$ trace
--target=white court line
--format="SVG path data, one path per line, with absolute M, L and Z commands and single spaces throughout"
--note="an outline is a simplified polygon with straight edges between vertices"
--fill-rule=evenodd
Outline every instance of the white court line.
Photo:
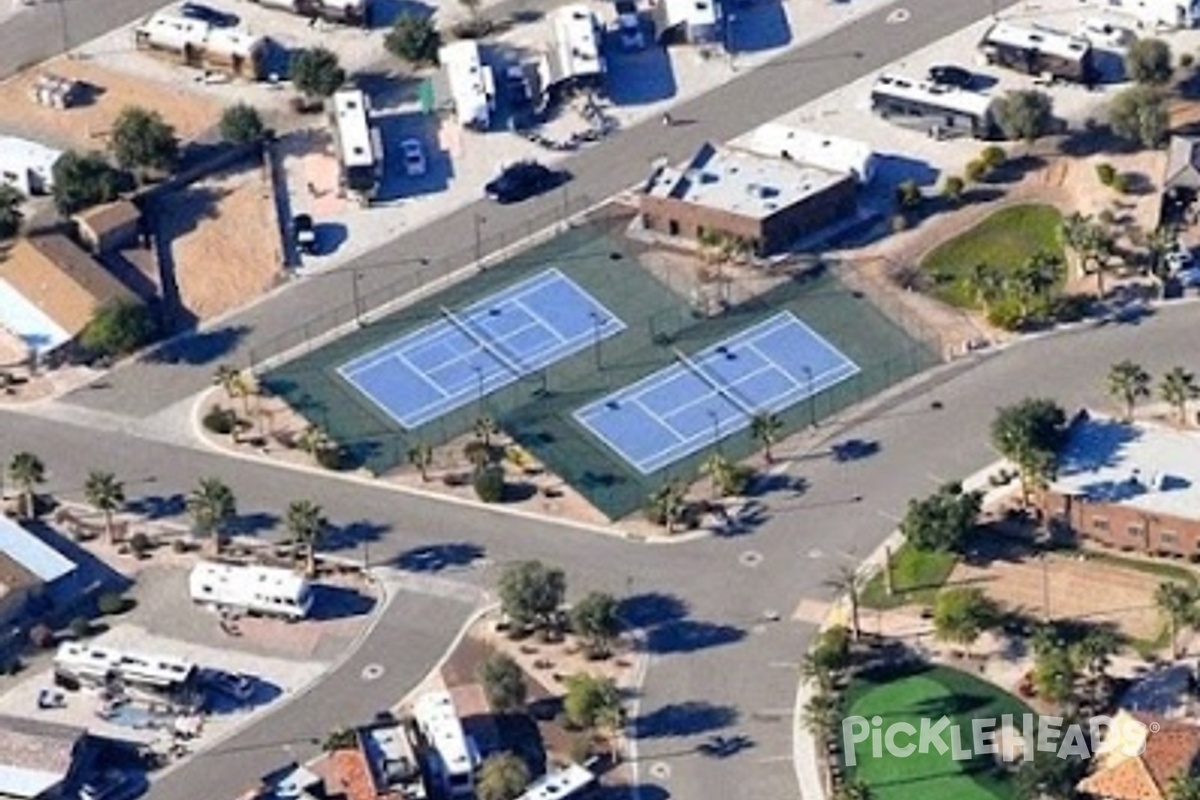
M 561 343 L 567 341 L 558 330 L 552 326 L 539 314 L 525 304 L 520 298 L 514 299 L 513 303 L 528 315 L 535 320 L 556 339 Z

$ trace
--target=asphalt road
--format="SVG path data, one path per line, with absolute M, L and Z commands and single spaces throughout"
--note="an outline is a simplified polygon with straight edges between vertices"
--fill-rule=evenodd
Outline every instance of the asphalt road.
M 598 587 L 632 597 L 638 618 L 650 624 L 649 647 L 653 655 L 638 719 L 643 780 L 652 788 L 646 798 L 786 798 L 796 796 L 789 749 L 796 670 L 813 628 L 788 619 L 800 599 L 828 599 L 823 583 L 839 565 L 867 553 L 888 534 L 909 498 L 927 493 L 943 480 L 969 475 L 992 460 L 986 432 L 996 406 L 1030 395 L 1053 396 L 1066 405 L 1105 408 L 1104 377 L 1112 362 L 1132 357 L 1156 375 L 1176 364 L 1196 369 L 1194 305 L 1172 308 L 1138 324 L 1090 328 L 1024 343 L 935 377 L 868 418 L 835 434 L 877 442 L 878 452 L 858 462 L 838 463 L 820 450 L 791 464 L 791 471 L 809 483 L 805 492 L 770 495 L 761 524 L 744 535 L 666 547 L 648 546 L 560 528 L 550 522 L 518 521 L 483 508 L 468 508 L 403 496 L 375 487 L 68 425 L 6 412 L 0 413 L 0 441 L 5 453 L 27 448 L 42 455 L 51 470 L 46 490 L 77 498 L 89 468 L 116 468 L 131 495 L 152 494 L 167 507 L 205 475 L 220 475 L 235 488 L 243 515 L 267 522 L 293 499 L 311 497 L 325 506 L 334 524 L 354 527 L 372 538 L 372 561 L 409 565 L 413 549 L 437 547 L 451 559 L 468 551 L 486 557 L 488 566 L 454 572 L 454 579 L 490 586 L 504 562 L 535 556 L 566 567 L 573 595 Z M 219 771 L 205 758 L 182 768 L 152 792 L 154 800 L 196 800 L 235 793 L 271 767 L 280 745 L 370 716 L 371 710 L 398 698 L 425 666 L 434 664 L 464 606 L 403 600 L 390 606 L 384 622 L 353 663 L 314 689 L 312 699 L 287 706 L 221 749 Z M 714 733 L 747 736 L 748 747 L 724 758 L 702 755 L 695 748 Z M 365 659 L 386 664 L 396 683 L 366 689 L 355 676 Z M 648 768 L 657 763 L 668 765 L 670 777 L 652 780 Z M 261 757 L 238 756 L 239 742 L 257 747 Z M 767 610 L 780 611 L 783 622 L 764 622 Z M 758 556 L 757 567 L 743 565 L 750 551 Z
M 724 141 L 806 103 L 990 14 L 993 0 L 913 0 L 903 4 L 910 14 L 906 22 L 891 25 L 887 20 L 895 5 L 865 16 L 823 38 L 780 56 L 761 68 L 740 74 L 723 86 L 672 110 L 677 124 L 665 130 L 656 120 L 631 128 L 570 158 L 564 165 L 573 173 L 570 196 L 598 201 L 626 189 L 644 179 L 655 160 L 664 156 L 676 162 L 689 156 L 705 141 Z M 309 321 L 318 334 L 323 313 L 350 302 L 350 275 L 333 277 L 329 274 L 304 281 L 220 323 L 206 333 L 170 346 L 179 363 L 163 363 L 159 359 L 123 365 L 110 373 L 106 392 L 78 392 L 71 401 L 85 406 L 140 417 L 148 416 L 207 387 L 217 360 L 248 364 L 252 353 L 258 361 L 274 352 L 271 345 L 281 334 Z M 548 219 L 562 207 L 564 197 L 555 193 L 526 203 L 504 207 L 480 201 L 399 238 L 345 266 L 340 272 L 363 269 L 360 285 L 364 296 L 418 267 L 398 262 L 398 258 L 427 257 L 438 272 L 449 273 L 471 261 L 476 214 L 486 214 L 485 236 L 526 230 L 529 218 Z M 395 270 L 377 267 L 396 263 Z
M 0 25 L 0 79 L 7 78 L 25 67 L 63 52 L 65 43 L 69 49 L 152 12 L 164 4 L 164 0 L 37 0 L 34 5 L 23 7 Z

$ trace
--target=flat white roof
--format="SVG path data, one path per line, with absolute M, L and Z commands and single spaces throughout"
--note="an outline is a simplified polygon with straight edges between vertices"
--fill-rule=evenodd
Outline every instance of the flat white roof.
M 777 158 L 770 158 L 747 151 L 706 144 L 685 168 L 663 167 L 651 178 L 645 189 L 647 195 L 675 200 L 708 208 L 721 210 L 744 217 L 763 219 L 806 198 L 819 194 L 846 179 L 849 173 L 838 173 Z
M 449 692 L 439 691 L 425 694 L 417 700 L 414 706 L 414 715 L 419 725 L 439 755 L 448 773 L 453 774 L 469 773 L 473 768 L 464 731 L 456 712 Z
M 987 115 L 994 101 L 992 97 L 978 92 L 893 74 L 882 74 L 876 80 L 872 89 L 872 93 L 939 107 L 982 118 Z
M 1075 60 L 1082 59 L 1090 50 L 1090 43 L 1084 38 L 1054 29 L 1034 24 L 1025 25 L 1009 21 L 1002 21 L 995 24 L 984 37 L 983 45 L 991 44 L 1033 50 L 1066 59 Z
M 376 158 L 371 140 L 366 93 L 356 88 L 337 91 L 333 96 L 335 121 L 341 160 L 344 167 L 349 168 L 374 166 Z
M 10 136 L 0 136 L 0 183 L 6 182 L 9 175 L 13 175 L 15 185 L 25 191 L 25 177 L 21 172 L 36 172 L 48 187 L 52 182 L 52 170 L 54 163 L 64 154 L 61 150 L 46 146 L 36 141 Z
M 0 797 L 27 798 L 31 800 L 40 797 L 60 784 L 65 778 L 67 773 L 52 772 L 28 768 L 17 765 L 0 765 Z
M 185 681 L 194 671 L 196 665 L 185 660 L 169 656 L 120 651 L 107 648 L 90 646 L 76 642 L 65 642 L 59 646 L 54 659 L 55 665 L 70 670 L 79 670 L 98 675 L 113 671 L 130 680 L 140 679 L 157 683 L 167 684 Z
M 186 46 L 200 47 L 217 54 L 249 56 L 264 43 L 264 39 L 245 30 L 214 28 L 206 22 L 167 12 L 157 12 L 142 22 L 136 29 L 137 34 L 144 36 L 155 46 L 180 51 Z
M 673 27 L 680 24 L 699 27 L 715 25 L 720 17 L 719 11 L 718 0 L 660 0 L 664 6 L 663 11 L 667 27 Z
M 560 67 L 558 77 L 562 79 L 602 74 L 604 68 L 597 39 L 598 23 L 594 14 L 585 4 L 572 4 L 557 9 L 551 13 L 555 45 Z
M 486 124 L 490 116 L 491 98 L 495 90 L 490 68 L 482 65 L 478 44 L 471 40 L 460 40 L 443 46 L 439 51 L 439 62 L 445 69 L 458 118 L 464 124 L 476 122 Z
M 532 783 L 518 800 L 564 800 L 595 782 L 595 775 L 589 770 L 577 764 L 570 764 L 566 768 L 548 773 Z
M 277 592 L 284 597 L 296 597 L 304 592 L 308 584 L 307 579 L 290 569 L 257 565 L 248 565 L 226 564 L 202 561 L 194 567 L 190 576 L 190 583 L 211 582 L 218 586 L 236 584 L 240 587 L 255 588 Z
M 38 306 L 27 299 L 6 281 L 0 277 L 0 326 L 18 337 L 29 347 L 42 353 L 51 351 L 72 339 L 71 335 L 41 310 Z
M 745 139 L 745 148 L 761 155 L 773 158 L 782 158 L 836 172 L 854 173 L 860 180 L 869 179 L 874 152 L 866 142 L 792 127 L 774 122 L 769 122 L 752 131 Z
M 1093 415 L 1090 419 L 1078 421 L 1072 428 L 1067 444 L 1060 456 L 1058 477 L 1051 486 L 1055 492 L 1083 497 L 1094 502 L 1110 503 L 1187 519 L 1200 519 L 1200 435 L 1150 423 L 1130 423 Z
M 76 564 L 48 545 L 35 535 L 7 517 L 0 515 L 0 551 L 45 583 L 49 583 L 68 574 L 76 569 Z

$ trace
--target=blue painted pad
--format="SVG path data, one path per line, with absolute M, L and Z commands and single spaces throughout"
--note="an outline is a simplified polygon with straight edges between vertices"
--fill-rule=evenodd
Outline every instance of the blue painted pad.
M 749 426 L 754 413 L 778 413 L 859 373 L 859 367 L 790 312 L 780 313 L 687 358 L 691 365 L 679 362 L 574 412 L 575 419 L 640 472 L 650 474 Z
M 454 313 L 455 319 L 441 319 L 346 362 L 337 369 L 342 377 L 403 427 L 411 430 L 512 383 L 524 376 L 548 366 L 625 330 L 625 324 L 577 284 L 556 269 L 548 269 Z

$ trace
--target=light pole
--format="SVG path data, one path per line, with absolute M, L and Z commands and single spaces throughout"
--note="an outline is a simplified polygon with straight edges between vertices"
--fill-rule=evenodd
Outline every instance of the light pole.
M 365 277 L 367 272 L 377 270 L 390 269 L 409 264 L 416 264 L 424 267 L 430 263 L 427 257 L 416 257 L 388 262 L 361 265 L 348 270 L 351 274 L 351 289 L 354 321 L 358 327 L 363 327 L 364 323 L 362 319 L 364 314 L 360 282 Z M 317 278 L 325 278 L 341 276 L 346 270 L 336 270 L 310 277 Z
M 59 19 L 62 51 L 70 58 L 70 38 L 68 26 L 68 19 L 65 7 L 65 0 L 57 0 L 57 4 Z
M 597 370 L 602 370 L 601 337 L 601 329 L 604 321 L 600 313 L 593 310 L 589 312 L 593 322 L 593 350 L 595 363 Z
M 484 411 L 483 403 L 484 401 L 484 379 L 482 366 L 474 365 L 473 369 L 476 375 L 477 381 L 477 395 L 478 415 L 482 418 Z
M 718 454 L 720 451 L 720 418 L 716 411 L 709 409 L 708 414 L 712 422 L 713 428 L 713 445 L 714 449 Z
M 482 225 L 486 223 L 487 219 L 483 214 L 476 212 L 474 216 L 475 263 L 478 269 L 482 271 L 484 267 L 482 263 L 483 254 L 482 239 Z
M 806 365 L 802 367 L 806 382 L 806 392 L 809 406 L 810 426 L 815 428 L 817 423 L 816 419 L 815 398 L 813 394 L 813 375 L 811 367 Z
M 362 273 L 359 269 L 352 270 L 352 293 L 354 314 L 354 318 L 356 326 L 361 328 L 363 325 L 361 299 L 359 283 L 362 277 Z

